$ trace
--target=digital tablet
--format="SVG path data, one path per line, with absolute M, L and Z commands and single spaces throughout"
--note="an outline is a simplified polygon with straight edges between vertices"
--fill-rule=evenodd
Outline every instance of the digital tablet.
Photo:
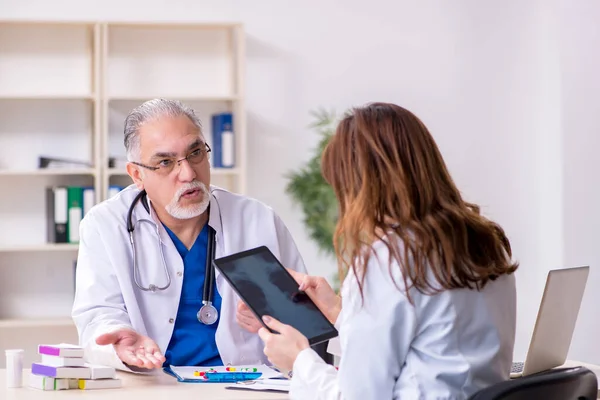
M 311 346 L 328 340 L 337 336 L 338 332 L 335 328 L 307 295 L 298 291 L 299 284 L 295 280 L 266 246 L 256 248 L 213 260 L 214 267 L 218 269 L 240 297 L 248 306 L 263 325 L 268 329 L 262 320 L 263 316 L 267 315 L 295 328 L 307 338 Z

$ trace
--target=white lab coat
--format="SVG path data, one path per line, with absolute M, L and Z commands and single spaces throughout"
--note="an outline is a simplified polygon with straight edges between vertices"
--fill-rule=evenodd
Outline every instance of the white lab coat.
M 164 354 L 171 339 L 181 294 L 184 270 L 183 261 L 171 239 L 151 207 L 150 215 L 139 201 L 133 214 L 135 244 L 141 284 L 145 287 L 152 283 L 162 287 L 168 279 L 164 271 L 159 245 L 162 249 L 171 279 L 170 287 L 163 291 L 145 292 L 138 288 L 133 279 L 132 251 L 126 225 L 127 212 L 139 190 L 132 185 L 110 199 L 92 208 L 80 224 L 80 244 L 77 264 L 76 291 L 72 313 L 79 335 L 80 345 L 85 348 L 85 356 L 88 362 L 113 366 L 118 369 L 131 370 L 120 361 L 112 346 L 98 346 L 94 340 L 101 334 L 126 326 L 153 339 Z M 285 267 L 306 273 L 303 261 L 289 232 L 282 221 L 272 209 L 258 201 L 211 186 L 209 225 L 215 229 L 216 258 L 263 245 L 267 246 Z M 218 291 L 222 298 L 220 320 L 216 333 L 216 343 L 223 362 L 234 365 L 267 363 L 263 352 L 264 346 L 257 334 L 252 334 L 239 327 L 235 320 L 238 297 L 217 269 L 215 276 Z M 139 220 L 147 220 L 153 223 L 135 223 Z
M 514 275 L 503 276 L 487 285 L 481 292 L 463 289 L 446 291 L 436 295 L 424 295 L 413 289 L 409 291 L 414 301 L 414 307 L 394 284 L 389 274 L 389 252 L 383 242 L 375 243 L 375 256 L 370 259 L 367 269 L 364 290 L 364 307 L 353 273 L 349 273 L 342 286 L 342 310 L 336 322 L 339 332 L 340 363 L 338 371 L 332 366 L 326 364 L 310 348 L 301 352 L 294 364 L 290 395 L 292 399 L 328 400 L 371 399 L 383 400 L 398 399 L 422 399 L 451 400 L 466 399 L 478 390 L 508 378 L 512 362 L 516 322 L 516 292 Z M 404 290 L 404 285 L 398 264 L 393 264 L 392 269 L 396 284 Z

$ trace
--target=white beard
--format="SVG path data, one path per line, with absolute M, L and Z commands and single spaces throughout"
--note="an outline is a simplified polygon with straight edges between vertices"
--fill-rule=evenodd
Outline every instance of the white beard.
M 189 219 L 197 217 L 206 211 L 210 203 L 210 194 L 204 183 L 197 181 L 192 181 L 179 189 L 170 203 L 165 208 L 168 213 L 173 217 L 177 219 Z M 180 205 L 179 201 L 182 195 L 187 191 L 193 189 L 200 189 L 202 198 L 202 201 L 196 204 L 185 206 Z

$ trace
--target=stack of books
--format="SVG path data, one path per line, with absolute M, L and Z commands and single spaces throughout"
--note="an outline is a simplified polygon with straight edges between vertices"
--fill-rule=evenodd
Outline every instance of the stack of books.
M 80 389 L 84 390 L 117 388 L 121 388 L 121 380 L 116 377 L 116 371 L 113 367 L 109 367 L 89 364 L 84 361 L 84 351 L 81 347 L 69 344 L 59 344 L 55 345 L 38 345 L 38 352 L 41 356 L 41 361 L 32 364 L 29 382 L 30 387 L 42 390 L 57 390 Z

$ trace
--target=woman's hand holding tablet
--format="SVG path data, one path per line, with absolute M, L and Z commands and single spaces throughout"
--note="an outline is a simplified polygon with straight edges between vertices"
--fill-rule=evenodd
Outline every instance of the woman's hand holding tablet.
M 337 331 L 329 318 L 336 319 L 339 312 L 339 307 L 329 308 L 326 315 L 319 308 L 312 299 L 311 290 L 315 293 L 326 286 L 312 285 L 306 289 L 308 296 L 298 296 L 299 285 L 289 271 L 284 268 L 270 250 L 264 246 L 256 248 L 214 260 L 214 265 L 221 273 L 265 328 L 270 329 L 262 319 L 265 315 L 273 318 L 285 325 L 289 325 L 294 328 L 307 338 L 309 345 L 320 343 L 337 336 Z M 340 304 L 335 293 L 331 296 L 326 298 L 329 303 Z

